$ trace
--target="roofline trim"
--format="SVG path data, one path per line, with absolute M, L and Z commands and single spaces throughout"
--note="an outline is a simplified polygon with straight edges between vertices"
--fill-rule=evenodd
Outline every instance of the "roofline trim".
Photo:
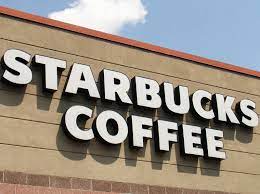
M 2 14 L 29 21 L 65 30 L 77 33 L 84 35 L 93 37 L 129 46 L 157 53 L 169 56 L 180 58 L 186 60 L 191 61 L 225 70 L 246 75 L 252 76 L 260 78 L 260 72 L 258 71 L 252 70 L 245 68 L 221 62 L 190 54 L 165 48 L 147 43 L 142 42 L 106 33 L 90 29 L 74 25 L 58 21 L 43 17 L 27 13 L 9 8 L 0 6 L 0 14 Z

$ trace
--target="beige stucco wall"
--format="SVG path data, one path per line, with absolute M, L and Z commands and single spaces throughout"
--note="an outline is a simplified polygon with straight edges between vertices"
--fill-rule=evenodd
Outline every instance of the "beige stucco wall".
M 130 77 L 139 76 L 154 79 L 160 83 L 167 81 L 177 85 L 188 86 L 191 93 L 199 88 L 214 93 L 219 93 L 236 97 L 237 102 L 242 99 L 249 98 L 257 103 L 257 112 L 260 113 L 260 79 L 186 61 L 149 52 L 56 29 L 47 27 L 0 15 L 0 56 L 9 48 L 21 49 L 33 55 L 39 54 L 62 59 L 67 61 L 68 65 L 61 78 L 58 91 L 52 96 L 41 91 L 41 74 L 33 67 L 33 81 L 25 88 L 16 88 L 0 83 L 0 149 L 1 153 L 0 170 L 22 171 L 30 173 L 89 178 L 146 184 L 209 190 L 214 190 L 246 193 L 251 192 L 257 193 L 260 189 L 260 127 L 250 130 L 238 126 L 230 127 L 224 124 L 209 123 L 200 121 L 189 114 L 182 119 L 172 116 L 159 109 L 156 113 L 148 112 L 144 113 L 132 108 L 122 108 L 117 105 L 104 105 L 100 102 L 94 103 L 87 100 L 83 96 L 67 97 L 62 96 L 62 91 L 71 65 L 75 62 L 90 65 L 97 81 L 99 72 L 105 68 L 122 72 Z M 106 109 L 115 110 L 126 117 L 132 113 L 145 116 L 192 124 L 203 127 L 210 126 L 224 131 L 224 141 L 225 149 L 228 158 L 220 163 L 215 161 L 209 161 L 202 158 L 196 159 L 188 157 L 184 158 L 180 156 L 178 144 L 174 145 L 170 153 L 160 154 L 154 152 L 153 143 L 149 141 L 144 149 L 137 151 L 129 150 L 127 143 L 112 147 L 93 141 L 86 143 L 80 143 L 74 142 L 66 137 L 61 130 L 60 123 L 62 115 L 69 107 L 76 104 L 87 106 L 95 110 L 95 115 Z M 86 125 L 90 126 L 93 120 L 89 120 Z

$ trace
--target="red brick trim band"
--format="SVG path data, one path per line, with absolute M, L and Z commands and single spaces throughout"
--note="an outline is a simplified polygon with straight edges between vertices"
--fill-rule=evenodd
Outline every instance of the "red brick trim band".
M 28 194 L 35 193 L 39 194 L 44 193 L 62 194 L 63 192 L 67 194 L 85 194 L 118 193 L 147 194 L 230 194 L 232 193 L 220 192 L 216 191 L 196 190 L 169 187 L 145 185 L 119 182 L 98 180 L 86 179 L 67 177 L 63 177 L 43 175 L 37 175 L 18 172 L 3 171 L 2 173 L 0 170 L 0 193 L 4 193 Z M 20 190 L 25 192 L 16 192 Z M 10 192 L 3 192 L 7 190 Z
M 81 34 L 113 42 L 133 47 L 153 52 L 165 55 L 179 58 L 218 68 L 234 72 L 252 76 L 260 78 L 260 72 L 252 70 L 221 62 L 214 60 L 208 59 L 201 57 L 165 48 L 147 43 L 142 42 L 118 36 L 105 33 L 74 25 L 65 23 L 58 21 L 38 16 L 26 13 L 16 10 L 1 6 L 0 7 L 0 13 L 6 15 L 18 18 L 37 23 L 44 25 L 53 27 Z

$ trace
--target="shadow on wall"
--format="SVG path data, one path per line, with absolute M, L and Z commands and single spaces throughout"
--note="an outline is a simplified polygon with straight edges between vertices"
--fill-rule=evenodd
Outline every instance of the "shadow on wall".
M 129 148 L 129 143 L 128 138 L 123 144 L 114 146 L 114 145 L 105 144 L 97 139 L 86 142 L 77 142 L 68 138 L 64 133 L 62 127 L 60 127 L 56 140 L 57 146 L 61 154 L 68 159 L 77 161 L 79 160 L 83 160 L 87 157 L 91 157 L 96 161 L 104 165 L 108 165 L 116 162 L 119 158 L 124 159 L 126 167 L 127 166 L 135 167 L 139 161 L 151 163 L 151 168 L 155 170 L 162 170 L 164 165 L 172 165 L 176 166 L 178 172 L 183 173 L 195 174 L 199 173 L 206 176 L 220 176 L 221 161 L 181 155 L 180 152 L 179 144 L 173 144 L 172 147 L 171 152 L 159 153 L 155 151 L 153 140 L 148 140 L 145 144 L 144 148 L 140 149 L 133 149 Z M 63 113 L 70 107 L 74 105 L 81 105 L 86 106 L 94 110 L 95 114 L 98 114 L 105 110 L 113 110 L 121 114 L 126 119 L 131 114 L 154 118 L 156 117 L 154 112 L 144 111 L 140 109 L 131 110 L 131 106 L 128 110 L 126 107 L 120 109 L 117 104 L 111 104 L 103 103 L 100 101 L 95 102 L 87 101 L 81 96 L 74 96 L 70 97 L 64 96 L 59 104 L 57 112 Z M 186 115 L 189 119 L 170 115 L 165 118 L 165 115 L 159 118 L 179 123 L 187 122 L 189 124 L 196 123 L 195 125 L 204 128 L 209 127 L 225 131 L 224 132 L 224 139 L 231 140 L 237 140 L 245 144 L 252 142 L 253 135 L 252 130 L 245 129 L 239 126 L 228 126 L 224 124 L 214 123 L 203 121 L 199 121 L 190 114 Z M 92 118 L 85 123 L 84 122 L 80 124 L 82 127 L 86 126 L 91 127 L 93 120 Z
M 16 106 L 20 105 L 23 101 L 25 93 L 26 87 L 27 86 L 20 86 L 14 85 L 8 82 L 4 79 L 3 80 L 4 69 L 2 68 L 4 65 L 3 58 L 1 58 L 0 63 L 0 76 L 1 80 L 0 85 L 0 89 L 2 93 L 1 98 L 0 104 L 2 105 L 9 106 Z M 15 92 L 16 95 L 7 95 L 11 92 Z
M 162 152 L 156 152 L 153 140 L 146 141 L 144 148 L 140 149 L 131 149 L 129 146 L 129 140 L 127 139 L 123 144 L 117 145 L 112 145 L 106 144 L 102 142 L 97 139 L 86 142 L 79 142 L 72 140 L 65 135 L 62 127 L 60 127 L 56 139 L 57 146 L 61 154 L 68 159 L 77 161 L 79 160 L 83 160 L 87 157 L 92 157 L 96 161 L 104 165 L 108 165 L 113 163 L 120 159 L 124 159 L 126 167 L 127 166 L 135 167 L 138 162 L 148 162 L 151 164 L 151 168 L 155 170 L 162 170 L 164 165 L 175 165 L 179 173 L 184 173 L 197 174 L 199 169 L 202 175 L 211 176 L 219 176 L 220 170 L 220 161 L 210 160 L 206 160 L 202 158 L 195 157 L 189 156 L 181 156 L 180 151 L 179 144 L 173 144 L 170 152 L 160 153 Z M 145 113 L 141 110 L 135 110 L 134 112 L 130 112 L 119 110 L 117 110 L 117 104 L 110 108 L 106 108 L 99 106 L 92 107 L 85 104 L 85 106 L 92 108 L 97 115 L 103 111 L 107 109 L 116 111 L 120 113 L 125 119 L 131 114 L 147 116 L 146 111 Z M 89 119 L 86 124 L 83 120 L 79 120 L 79 126 L 88 128 L 90 128 L 93 121 L 93 119 Z M 68 105 L 68 103 L 60 101 L 60 106 L 61 108 L 57 111 L 61 112 L 71 106 L 72 104 Z M 183 117 L 172 117 L 171 121 L 180 123 L 183 122 Z M 155 117 L 154 113 L 148 111 L 148 116 Z
M 96 139 L 88 142 L 77 142 L 67 137 L 60 125 L 56 138 L 57 147 L 60 153 L 65 157 L 71 160 L 78 161 L 84 160 L 87 157 L 91 157 L 96 161 L 104 165 L 108 165 L 116 162 L 119 158 L 124 159 L 125 165 L 135 167 L 139 161 L 151 163 L 151 168 L 155 170 L 162 170 L 164 165 L 175 165 L 179 173 L 184 173 L 197 174 L 199 169 L 202 175 L 211 176 L 219 176 L 221 163 L 220 161 L 213 160 L 209 160 L 201 158 L 188 156 L 181 156 L 180 151 L 179 144 L 173 144 L 172 147 L 171 152 L 160 153 L 156 152 L 153 140 L 146 141 L 144 149 L 133 149 L 129 148 L 129 140 L 127 140 L 121 145 L 114 146 L 102 143 Z M 225 124 L 214 123 L 214 122 L 201 121 L 190 114 L 185 115 L 186 118 L 169 114 L 162 111 L 151 111 L 129 107 L 121 107 L 114 103 L 104 103 L 100 101 L 92 101 L 87 99 L 84 95 L 79 94 L 74 96 L 66 96 L 62 95 L 61 100 L 55 99 L 58 103 L 57 113 L 65 113 L 67 109 L 74 105 L 81 105 L 86 106 L 94 110 L 94 114 L 97 115 L 105 110 L 113 110 L 121 114 L 126 120 L 130 114 L 153 118 L 158 118 L 174 122 L 192 124 L 203 128 L 208 127 L 225 131 L 224 132 L 224 139 L 229 140 L 237 140 L 242 143 L 247 144 L 252 142 L 253 136 L 252 130 L 245 129 L 240 126 L 228 126 Z M 0 84 L 0 105 L 9 106 L 20 106 L 25 96 L 26 87 L 17 88 L 6 83 L 2 82 Z M 31 84 L 37 88 L 37 109 L 47 111 L 53 110 L 52 106 L 53 94 L 44 92 L 42 90 L 42 82 L 40 73 L 37 69 L 33 69 L 33 80 Z M 83 128 L 85 127 L 90 128 L 94 119 L 91 119 L 86 122 L 83 120 L 79 120 L 79 125 Z M 0 67 L 1 78 L 4 70 Z M 62 85 L 65 83 L 60 83 L 58 84 Z

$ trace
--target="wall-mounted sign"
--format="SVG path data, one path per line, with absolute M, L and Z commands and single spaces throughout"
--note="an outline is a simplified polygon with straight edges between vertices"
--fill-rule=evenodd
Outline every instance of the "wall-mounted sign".
M 64 90 L 64 94 L 76 94 L 80 91 L 86 94 L 88 98 L 97 99 L 104 101 L 116 102 L 123 106 L 129 106 L 140 107 L 146 109 L 157 109 L 163 107 L 166 112 L 181 115 L 191 112 L 195 115 L 197 119 L 212 120 L 216 122 L 222 122 L 241 125 L 251 128 L 258 126 L 258 116 L 255 111 L 256 105 L 253 101 L 246 99 L 242 100 L 236 104 L 236 110 L 231 109 L 235 102 L 235 98 L 230 96 L 225 96 L 221 94 L 215 94 L 202 90 L 197 90 L 191 95 L 188 88 L 184 86 L 180 86 L 174 87 L 172 83 L 165 82 L 160 85 L 154 80 L 138 76 L 134 77 L 131 81 L 125 74 L 111 70 L 105 69 L 100 73 L 100 88 L 98 88 L 92 72 L 90 66 L 82 64 L 74 63 L 69 74 Z M 82 141 L 88 141 L 96 137 L 102 141 L 111 144 L 120 144 L 129 138 L 130 146 L 136 148 L 143 148 L 145 139 L 154 139 L 157 151 L 170 151 L 170 144 L 179 142 L 183 154 L 202 156 L 207 158 L 226 159 L 226 155 L 223 149 L 223 131 L 215 129 L 207 128 L 203 129 L 197 126 L 176 123 L 159 119 L 155 121 L 151 118 L 132 115 L 127 119 L 123 118 L 119 113 L 111 110 L 107 110 L 100 113 L 95 119 L 91 129 L 81 129 L 78 125 L 77 121 L 80 115 L 84 115 L 86 119 L 92 117 L 93 110 L 84 106 L 73 106 L 64 113 L 62 124 L 65 132 L 71 139 Z M 6 51 L 2 59 L 2 63 L 4 70 L 2 77 L 3 81 L 20 86 L 28 84 L 32 81 L 32 72 L 29 64 L 41 66 L 43 70 L 43 87 L 45 91 L 54 92 L 58 90 L 59 73 L 65 69 L 67 64 L 66 61 L 39 55 L 32 56 L 21 50 L 13 49 Z M 109 132 L 108 125 L 112 125 L 115 133 Z M 205 108 L 205 105 L 210 102 L 209 108 Z

